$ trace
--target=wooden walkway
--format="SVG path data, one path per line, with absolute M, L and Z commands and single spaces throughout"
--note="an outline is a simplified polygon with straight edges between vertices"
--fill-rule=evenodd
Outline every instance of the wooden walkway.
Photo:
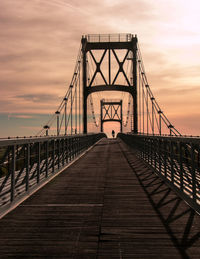
M 117 258 L 122 259 L 126 258 L 135 259 L 161 259 L 200 258 L 200 218 L 163 183 L 147 166 L 128 150 L 127 146 L 118 140 L 103 139 L 94 148 L 61 174 L 11 212 L 0 221 L 0 258 L 57 258 L 104 259 Z

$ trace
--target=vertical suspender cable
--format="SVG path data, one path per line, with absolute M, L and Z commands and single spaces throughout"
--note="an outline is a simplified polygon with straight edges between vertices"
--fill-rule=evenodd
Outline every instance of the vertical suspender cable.
M 161 113 L 163 112 L 159 111 L 159 134 L 161 135 L 162 134 L 161 129 Z
M 139 75 L 139 79 L 138 77 L 139 81 L 139 85 L 138 83 L 139 87 L 139 130 L 141 133 L 141 85 L 140 70 L 140 60 L 138 60 L 139 64 L 139 70 L 138 68 Z
M 80 126 L 81 122 L 81 98 L 80 83 L 80 66 L 81 68 L 80 64 L 80 60 L 79 63 L 79 78 L 78 76 L 79 83 L 78 81 L 79 87 L 79 135 L 81 132 L 81 124 Z
M 73 107 L 73 100 L 72 93 L 73 85 L 70 86 L 71 88 L 71 136 L 73 132 L 73 127 L 72 129 L 73 123 L 73 118 L 72 117 L 73 117 L 72 113 Z
M 154 136 L 154 98 L 153 97 L 151 98 L 152 104 L 152 133 Z
M 65 108 L 64 106 L 65 112 L 64 110 L 65 116 L 65 135 L 67 135 L 67 98 L 66 97 L 64 98 L 65 104 Z
M 143 135 L 145 131 L 144 126 L 144 84 L 142 81 L 142 96 L 143 110 L 143 117 L 142 115 L 143 119 Z
M 76 80 L 75 89 L 75 134 L 77 134 L 77 82 Z
M 149 118 L 148 105 L 148 98 L 147 85 L 146 86 L 146 110 L 147 116 L 146 114 L 147 124 L 147 136 L 149 132 L 149 126 L 148 128 L 149 124 L 149 120 L 148 122 Z

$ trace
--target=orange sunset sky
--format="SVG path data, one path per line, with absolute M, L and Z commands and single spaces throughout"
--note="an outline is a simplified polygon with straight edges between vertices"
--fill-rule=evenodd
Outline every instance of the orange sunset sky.
M 0 98 L 0 137 L 34 135 L 41 127 L 48 118 L 48 114 L 54 113 L 59 103 L 62 99 L 70 83 L 82 34 L 104 33 L 128 33 L 137 34 L 150 86 L 159 104 L 169 119 L 182 134 L 200 135 L 200 20 L 200 0 L 186 0 L 103 0 L 99 1 L 95 0 L 0 0 L 0 87 L 1 91 Z

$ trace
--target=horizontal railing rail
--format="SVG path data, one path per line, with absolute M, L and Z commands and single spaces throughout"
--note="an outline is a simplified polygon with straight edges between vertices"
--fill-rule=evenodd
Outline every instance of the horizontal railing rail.
M 2 140 L 0 142 L 0 209 L 14 202 L 17 198 L 27 194 L 31 190 L 37 187 L 42 182 L 47 181 L 50 177 L 58 172 L 78 156 L 99 140 L 106 136 L 102 133 L 97 134 L 78 135 L 68 136 L 47 137 L 39 138 L 33 138 Z
M 191 138 L 164 136 L 150 136 L 146 135 L 126 134 L 119 133 L 118 136 L 133 149 L 136 150 L 137 155 L 145 161 L 168 185 L 177 192 L 178 195 L 183 199 L 194 209 L 200 214 L 200 138 Z

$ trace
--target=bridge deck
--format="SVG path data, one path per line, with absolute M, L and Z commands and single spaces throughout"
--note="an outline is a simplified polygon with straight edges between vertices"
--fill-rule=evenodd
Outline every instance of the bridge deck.
M 138 159 L 130 153 L 125 145 L 118 140 L 103 139 L 89 152 L 64 172 L 53 180 L 1 220 L 0 225 L 0 258 L 90 258 L 121 258 L 151 259 L 162 258 L 199 258 L 200 247 L 199 242 L 199 217 Z

